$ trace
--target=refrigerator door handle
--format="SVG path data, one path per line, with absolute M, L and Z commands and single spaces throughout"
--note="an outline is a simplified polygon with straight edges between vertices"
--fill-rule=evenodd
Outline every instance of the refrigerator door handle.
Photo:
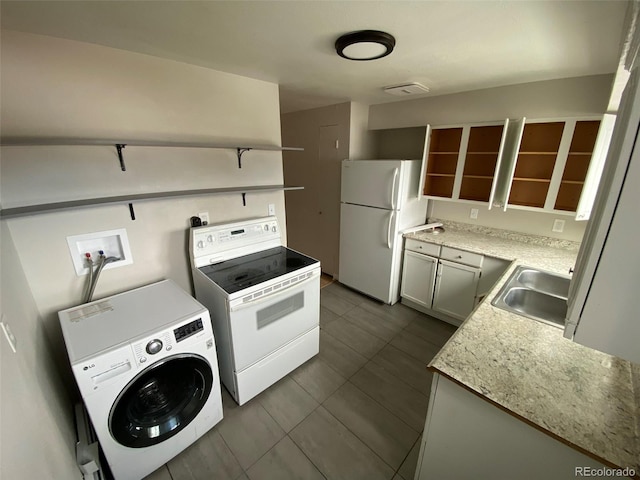
M 388 225 L 387 244 L 388 249 L 392 249 L 392 241 L 391 228 L 393 219 L 395 214 L 395 210 L 392 210 L 390 213 Z
M 393 177 L 392 183 L 391 202 L 390 201 L 392 210 L 396 210 L 396 191 L 397 181 L 399 173 L 399 168 L 395 167 Z

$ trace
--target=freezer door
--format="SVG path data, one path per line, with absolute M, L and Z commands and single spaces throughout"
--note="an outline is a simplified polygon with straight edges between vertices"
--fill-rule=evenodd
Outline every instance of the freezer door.
M 339 281 L 348 286 L 387 303 L 396 302 L 392 297 L 392 293 L 395 287 L 393 279 L 398 271 L 396 267 L 397 257 L 397 213 L 393 211 L 348 204 L 341 204 Z
M 400 209 L 400 190 L 402 185 L 403 163 L 399 160 L 373 160 L 357 161 L 343 160 L 342 165 L 341 190 L 341 202 L 346 203 L 369 206 L 386 209 Z

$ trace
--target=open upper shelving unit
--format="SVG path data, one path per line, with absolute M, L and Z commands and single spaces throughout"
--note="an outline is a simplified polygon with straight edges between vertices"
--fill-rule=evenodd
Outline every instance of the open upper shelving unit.
M 452 195 L 463 129 L 461 128 L 452 128 L 448 129 L 434 129 L 431 134 L 430 145 L 428 156 L 427 168 L 423 193 L 428 196 L 451 197 Z
M 9 218 L 96 206 L 128 204 L 131 217 L 135 221 L 133 202 L 192 196 L 217 195 L 236 193 L 242 194 L 242 201 L 246 206 L 246 193 L 257 192 L 300 190 L 305 187 L 299 186 L 271 185 L 255 185 L 234 187 L 157 192 L 93 198 L 7 208 L 0 210 L 0 218 Z M 0 138 L 0 146 L 113 146 L 116 150 L 122 171 L 126 171 L 123 151 L 126 146 L 149 147 L 231 149 L 236 150 L 238 161 L 238 168 L 242 167 L 242 155 L 250 150 L 267 151 L 303 151 L 303 148 L 293 147 L 237 145 L 214 143 L 164 142 L 148 141 L 95 140 L 64 138 L 33 138 L 22 137 L 18 138 Z
M 520 145 L 514 176 L 508 203 L 514 205 L 522 205 L 543 208 L 552 177 L 562 138 L 565 122 L 551 122 L 549 123 L 531 123 L 525 124 L 524 131 Z
M 469 137 L 459 196 L 460 199 L 488 202 L 489 200 L 497 161 L 500 150 L 504 126 L 500 125 L 494 126 L 475 126 L 470 128 Z
M 575 211 L 577 207 L 583 188 L 594 148 L 599 127 L 600 127 L 600 121 L 577 121 L 560 185 L 554 208 L 558 210 Z

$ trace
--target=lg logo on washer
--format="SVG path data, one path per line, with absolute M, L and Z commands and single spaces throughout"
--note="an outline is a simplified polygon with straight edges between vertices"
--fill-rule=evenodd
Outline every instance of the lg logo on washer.
M 93 363 L 89 365 L 85 365 L 83 368 L 84 371 L 86 371 L 90 369 L 95 367 L 95 363 L 94 365 Z

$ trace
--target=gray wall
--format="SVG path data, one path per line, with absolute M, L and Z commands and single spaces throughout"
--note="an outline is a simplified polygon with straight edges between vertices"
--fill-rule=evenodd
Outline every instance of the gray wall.
M 286 192 L 286 204 L 289 238 L 289 246 L 320 260 L 323 272 L 337 276 L 339 246 L 340 182 L 341 160 L 349 157 L 350 141 L 351 103 L 344 103 L 335 105 L 285 114 L 281 115 L 283 144 L 290 144 L 304 148 L 304 152 L 297 154 L 290 152 L 284 152 L 284 176 L 287 184 L 304 185 L 306 189 L 298 194 L 294 192 Z M 338 142 L 338 148 L 328 157 L 325 133 L 335 132 L 335 138 Z
M 240 194 L 142 202 L 135 205 L 137 219 L 132 221 L 126 206 L 101 207 L 11 219 L 3 223 L 3 289 L 21 274 L 25 281 L 7 292 L 2 309 L 17 335 L 19 369 L 6 374 L 6 344 L 2 345 L 3 473 L 20 472 L 5 478 L 21 478 L 25 473 L 57 468 L 56 475 L 29 474 L 35 478 L 73 478 L 68 459 L 73 448 L 71 408 L 52 375 L 49 386 L 39 383 L 46 364 L 61 372 L 63 385 L 74 390 L 56 312 L 79 303 L 86 278 L 75 275 L 66 241 L 66 236 L 122 228 L 127 229 L 134 264 L 102 272 L 95 299 L 170 277 L 187 291 L 192 290 L 187 248 L 188 217 L 208 210 L 212 223 L 267 215 L 269 202 L 274 204 L 283 230 L 286 224 L 283 193 L 248 194 L 245 208 Z M 240 142 L 250 144 L 280 145 L 278 85 L 157 58 L 84 43 L 4 30 L 2 34 L 1 126 L 3 136 L 58 137 L 109 139 Z M 283 183 L 281 152 L 245 152 L 242 169 L 238 169 L 235 150 L 145 148 L 125 147 L 126 172 L 120 171 L 114 147 L 2 147 L 1 198 L 2 208 L 72 199 L 142 192 Z M 34 426 L 30 417 L 24 426 L 4 415 L 12 407 L 45 420 Z M 21 295 L 12 295 L 16 287 Z

